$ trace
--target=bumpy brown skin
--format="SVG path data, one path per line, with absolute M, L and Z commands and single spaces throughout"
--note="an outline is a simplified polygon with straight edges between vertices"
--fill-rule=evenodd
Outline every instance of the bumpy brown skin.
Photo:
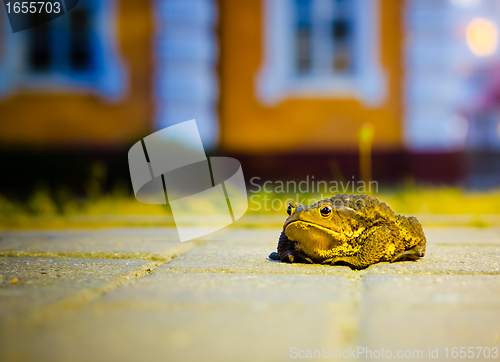
M 319 263 L 335 265 L 347 265 L 355 269 L 362 269 L 379 262 L 391 262 L 411 260 L 415 260 L 425 255 L 426 240 L 422 227 L 416 218 L 395 215 L 391 208 L 374 197 L 365 195 L 348 195 L 344 194 L 325 199 L 311 206 L 305 206 L 299 203 L 290 202 L 290 215 L 285 222 L 278 244 L 277 253 L 272 253 L 269 258 L 289 262 L 296 262 Z

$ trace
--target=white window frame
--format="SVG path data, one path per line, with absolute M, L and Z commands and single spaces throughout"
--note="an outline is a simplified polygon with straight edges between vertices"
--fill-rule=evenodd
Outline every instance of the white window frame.
M 385 100 L 387 93 L 386 77 L 380 63 L 379 26 L 379 0 L 358 0 L 355 12 L 356 19 L 355 24 L 358 35 L 354 51 L 357 67 L 356 72 L 352 74 L 312 74 L 308 76 L 299 75 L 295 69 L 293 0 L 263 0 L 263 17 L 264 21 L 263 38 L 263 63 L 256 76 L 256 89 L 257 97 L 262 104 L 269 106 L 273 106 L 287 99 L 300 98 L 340 99 L 354 98 L 359 100 L 369 107 L 377 107 Z M 326 0 L 312 0 L 316 2 Z

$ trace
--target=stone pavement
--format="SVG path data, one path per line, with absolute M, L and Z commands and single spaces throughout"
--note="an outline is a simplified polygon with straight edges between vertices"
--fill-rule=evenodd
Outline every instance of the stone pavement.
M 451 361 L 454 346 L 459 360 L 461 346 L 477 360 L 500 360 L 494 357 L 500 346 L 500 228 L 453 228 L 426 228 L 428 244 L 426 257 L 418 261 L 375 265 L 363 271 L 353 271 L 346 267 L 295 264 L 291 265 L 269 260 L 267 256 L 275 250 L 279 229 L 228 228 L 192 242 L 179 243 L 173 228 L 139 228 L 57 231 L 7 231 L 0 233 L 0 361 L 264 361 L 277 361 L 314 357 L 328 359 L 386 360 L 399 357 L 411 360 L 429 360 L 429 350 L 440 359 L 446 359 L 446 347 Z

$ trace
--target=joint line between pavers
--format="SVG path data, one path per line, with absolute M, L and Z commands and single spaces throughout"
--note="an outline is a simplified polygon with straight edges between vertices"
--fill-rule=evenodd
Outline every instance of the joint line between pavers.
M 156 253 L 117 253 L 95 252 L 67 252 L 45 251 L 34 250 L 20 251 L 13 250 L 0 252 L 0 257 L 35 257 L 39 258 L 43 257 L 50 258 L 80 258 L 89 259 L 87 258 L 96 259 L 136 259 L 168 262 L 174 257 L 183 253 L 190 249 L 197 244 L 191 243 L 186 244 L 180 244 L 179 246 L 163 251 Z
M 126 253 L 102 253 L 98 252 L 94 253 L 92 252 L 88 253 L 78 252 L 62 252 L 42 251 L 33 250 L 29 251 L 12 251 L 0 252 L 0 257 L 25 257 L 48 258 L 66 258 L 89 259 L 137 259 L 142 260 L 163 261 L 167 262 L 171 259 L 170 255 L 154 254 Z

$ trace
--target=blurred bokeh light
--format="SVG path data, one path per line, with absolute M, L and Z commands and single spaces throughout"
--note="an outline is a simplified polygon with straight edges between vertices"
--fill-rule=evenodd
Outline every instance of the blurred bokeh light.
M 467 25 L 467 42 L 472 52 L 476 55 L 481 57 L 490 56 L 496 51 L 498 44 L 498 29 L 497 25 L 488 19 L 480 18 L 475 18 Z

